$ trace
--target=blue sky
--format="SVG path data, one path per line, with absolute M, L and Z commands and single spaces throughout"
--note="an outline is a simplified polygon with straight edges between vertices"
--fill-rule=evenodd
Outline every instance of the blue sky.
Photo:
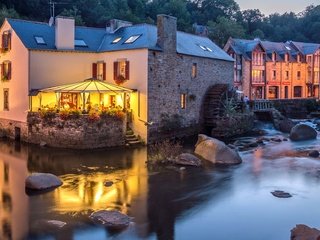
M 239 5 L 241 9 L 241 10 L 252 9 L 260 9 L 260 10 L 263 14 L 268 15 L 271 13 L 275 13 L 276 12 L 281 13 L 293 11 L 293 12 L 298 13 L 304 10 L 308 6 L 312 4 L 316 5 L 320 4 L 320 0 L 235 0 Z

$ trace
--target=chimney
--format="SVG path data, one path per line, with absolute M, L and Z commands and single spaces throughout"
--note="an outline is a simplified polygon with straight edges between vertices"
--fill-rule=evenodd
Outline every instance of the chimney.
M 74 49 L 75 31 L 75 20 L 72 18 L 57 16 L 55 19 L 55 45 L 58 50 L 72 50 Z
M 132 26 L 132 22 L 125 21 L 123 20 L 115 19 L 111 19 L 107 24 L 106 28 L 106 32 L 109 33 L 113 33 L 117 30 L 122 27 Z
M 174 17 L 162 14 L 158 15 L 157 16 L 157 43 L 161 48 L 164 52 L 169 52 L 176 53 L 176 49 L 177 29 L 177 19 Z

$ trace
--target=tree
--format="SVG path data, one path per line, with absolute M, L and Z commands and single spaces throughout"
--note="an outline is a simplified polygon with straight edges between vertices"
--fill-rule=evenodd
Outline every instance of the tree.
M 0 10 L 0 24 L 2 25 L 5 18 L 20 18 L 19 14 L 12 8 L 8 9 L 6 7 L 2 7 Z
M 219 17 L 216 22 L 209 21 L 208 23 L 209 31 L 209 37 L 216 43 L 220 46 L 223 47 L 224 45 L 227 41 L 229 37 L 238 38 L 243 38 L 245 35 L 245 31 L 243 27 L 240 24 L 225 17 Z

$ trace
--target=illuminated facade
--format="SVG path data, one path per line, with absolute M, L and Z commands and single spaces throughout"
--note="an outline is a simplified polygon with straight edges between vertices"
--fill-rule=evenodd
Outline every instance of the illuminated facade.
M 194 129 L 199 123 L 202 99 L 208 87 L 218 83 L 232 84 L 232 69 L 233 59 L 207 38 L 176 31 L 176 18 L 163 15 L 158 15 L 157 26 L 145 24 L 135 25 L 119 20 L 111 21 L 107 28 L 96 28 L 76 27 L 72 18 L 56 17 L 54 26 L 43 23 L 20 20 L 6 19 L 1 27 L 2 43 L 1 61 L 2 71 L 2 79 L 0 87 L 0 119 L 5 128 L 10 128 L 11 136 L 19 136 L 23 139 L 28 137 L 28 128 L 26 121 L 28 111 L 36 111 L 43 108 L 55 108 L 88 109 L 104 107 L 110 108 L 119 106 L 128 110 L 130 115 L 128 123 L 134 132 L 147 142 L 157 139 L 160 126 L 161 114 L 179 114 L 183 120 L 182 126 Z M 56 92 L 46 93 L 41 93 L 41 89 L 74 83 L 90 78 L 97 79 L 107 83 L 120 85 L 133 91 L 127 95 L 120 93 L 92 91 L 86 95 L 72 92 L 62 92 L 58 96 Z M 183 107 L 181 101 L 181 95 L 185 96 Z M 189 100 L 188 95 L 198 96 Z
M 285 99 L 314 97 L 319 97 L 319 60 L 320 44 L 315 44 L 292 42 L 281 43 L 264 41 L 257 39 L 253 40 L 235 39 L 230 38 L 223 49 L 237 60 L 234 65 L 234 86 L 239 90 L 243 91 L 245 96 L 248 96 L 251 100 L 258 99 Z

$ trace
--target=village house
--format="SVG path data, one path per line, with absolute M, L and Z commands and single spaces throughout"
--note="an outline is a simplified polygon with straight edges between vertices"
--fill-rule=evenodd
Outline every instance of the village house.
M 208 38 L 177 31 L 176 18 L 160 14 L 157 19 L 157 26 L 145 24 L 132 25 L 131 23 L 113 19 L 106 28 L 92 28 L 75 26 L 74 18 L 56 17 L 55 22 L 50 24 L 23 20 L 6 19 L 0 29 L 2 50 L 0 56 L 1 67 L 0 100 L 0 128 L 4 134 L 14 138 L 36 143 L 45 142 L 49 145 L 59 147 L 90 148 L 123 145 L 126 128 L 130 127 L 137 136 L 147 143 L 161 139 L 161 133 L 167 131 L 166 136 L 173 136 L 177 133 L 170 128 L 173 122 L 175 128 L 188 129 L 194 133 L 200 129 L 202 120 L 201 112 L 204 95 L 209 87 L 220 83 L 232 86 L 233 59 Z M 120 125 L 116 123 L 92 125 L 76 119 L 76 124 L 71 124 L 71 120 L 56 120 L 43 123 L 32 114 L 39 112 L 46 117 L 46 111 L 61 113 L 78 111 L 93 120 L 102 112 L 113 116 L 121 111 L 127 113 Z
M 301 43 L 289 41 L 285 43 L 265 41 L 258 39 L 250 40 L 230 38 L 224 48 L 227 53 L 236 59 L 234 66 L 234 86 L 241 91 L 252 100 L 259 99 L 287 99 L 313 97 L 319 97 L 319 54 L 320 44 Z

